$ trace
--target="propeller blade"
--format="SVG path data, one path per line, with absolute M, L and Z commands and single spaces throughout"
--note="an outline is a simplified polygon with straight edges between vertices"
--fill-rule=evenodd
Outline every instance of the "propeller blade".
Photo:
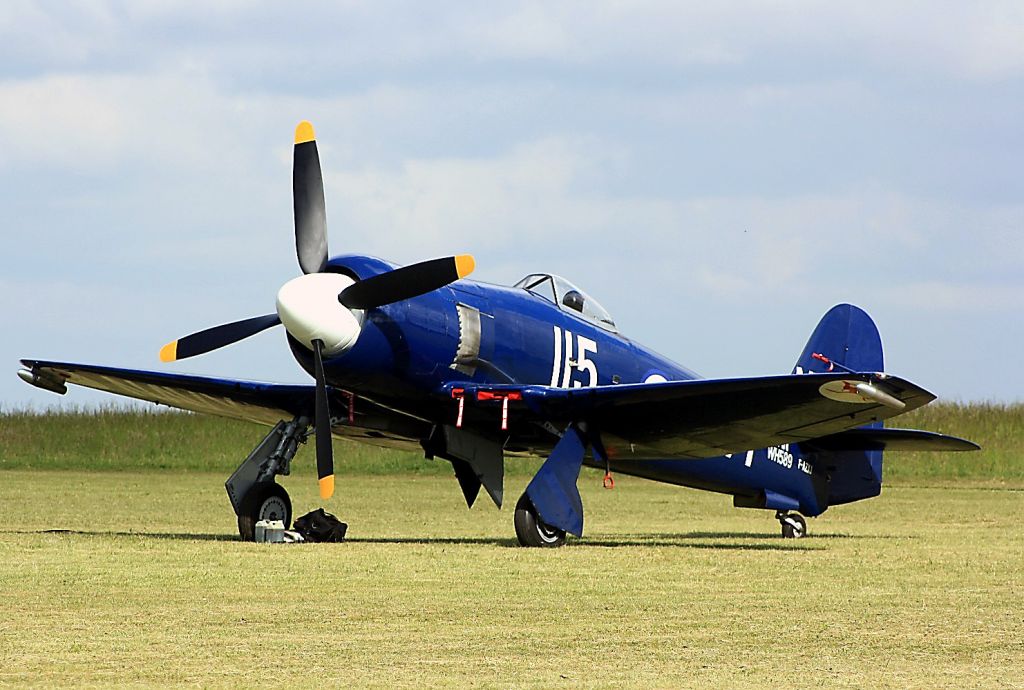
M 367 309 L 411 298 L 440 288 L 466 276 L 475 269 L 475 261 L 471 255 L 466 254 L 421 262 L 407 266 L 354 283 L 339 294 L 338 301 L 350 309 Z
M 296 126 L 293 167 L 293 197 L 297 256 L 302 271 L 306 274 L 322 272 L 328 260 L 327 247 L 325 202 L 320 163 L 312 124 L 303 120 Z
M 333 452 L 329 405 L 322 357 L 323 341 L 313 339 L 316 381 L 315 418 L 315 430 L 316 456 L 320 495 L 322 500 L 328 500 L 334 493 L 334 483 Z
M 220 348 L 251 336 L 281 323 L 277 314 L 268 314 L 214 327 L 192 334 L 171 342 L 161 348 L 159 355 L 162 362 L 171 362 L 195 356 Z

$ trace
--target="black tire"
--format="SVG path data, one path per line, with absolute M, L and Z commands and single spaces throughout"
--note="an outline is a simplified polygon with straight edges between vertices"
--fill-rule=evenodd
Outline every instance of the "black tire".
M 555 548 L 564 545 L 566 538 L 566 532 L 547 525 L 540 520 L 535 508 L 525 492 L 517 503 L 514 515 L 514 526 L 519 543 L 523 546 L 530 547 Z
M 782 528 L 782 534 L 783 538 L 803 538 L 807 533 L 806 520 L 800 515 L 796 513 L 788 513 L 784 518 L 780 520 Z
M 255 541 L 255 524 L 261 520 L 281 520 L 286 530 L 291 526 L 292 506 L 287 491 L 281 486 L 273 482 L 265 482 L 254 485 L 242 500 L 242 509 L 238 517 L 238 530 L 243 541 Z

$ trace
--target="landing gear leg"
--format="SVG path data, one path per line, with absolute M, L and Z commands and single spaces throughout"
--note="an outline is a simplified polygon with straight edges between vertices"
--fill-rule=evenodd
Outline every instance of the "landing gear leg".
M 525 492 L 517 503 L 514 515 L 514 524 L 517 537 L 521 546 L 554 548 L 564 545 L 566 538 L 566 532 L 543 523 L 528 496 Z
M 784 538 L 803 538 L 807 534 L 806 521 L 803 516 L 797 513 L 782 511 L 781 510 L 776 512 L 776 519 L 780 521 L 782 536 Z
M 224 484 L 238 519 L 239 534 L 244 541 L 253 541 L 256 521 L 266 519 L 283 521 L 285 528 L 289 528 L 292 512 L 291 503 L 286 490 L 274 481 L 276 474 L 289 475 L 290 463 L 300 445 L 309 435 L 309 418 L 304 416 L 299 416 L 289 422 L 281 421 L 275 426 Z

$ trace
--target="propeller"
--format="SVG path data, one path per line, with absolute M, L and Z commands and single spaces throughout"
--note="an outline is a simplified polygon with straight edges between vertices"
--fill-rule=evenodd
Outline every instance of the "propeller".
M 323 500 L 327 500 L 333 495 L 334 485 L 333 452 L 329 405 L 325 376 L 322 357 L 323 342 L 319 340 L 313 340 L 316 384 L 315 409 L 315 441 L 318 478 L 320 495 Z
M 476 266 L 472 255 L 460 255 L 426 261 L 410 265 L 357 282 L 346 288 L 338 295 L 338 302 L 351 309 L 368 309 L 414 297 L 438 289 L 471 273 Z
M 159 355 L 162 362 L 171 362 L 205 353 L 249 337 L 281 323 L 279 316 L 275 313 L 217 326 L 186 336 L 178 340 L 170 342 L 161 349 Z
M 321 169 L 312 123 L 303 120 L 296 128 L 294 143 L 293 164 L 293 199 L 297 256 L 301 268 L 304 274 L 323 272 L 328 260 L 325 202 Z
M 322 175 L 313 126 L 305 120 L 295 127 L 293 173 L 293 197 L 296 253 L 303 275 L 289 281 L 278 290 L 275 313 L 208 328 L 168 343 L 160 351 L 160 360 L 170 362 L 199 355 L 234 343 L 277 325 L 283 325 L 291 337 L 312 351 L 316 383 L 314 405 L 315 446 L 321 499 L 326 500 L 334 494 L 334 475 L 329 402 L 324 358 L 343 354 L 353 347 L 359 338 L 366 310 L 408 299 L 433 291 L 468 275 L 476 267 L 473 257 L 467 254 L 423 261 L 358 281 L 341 273 L 325 272 L 328 261 L 325 202 Z

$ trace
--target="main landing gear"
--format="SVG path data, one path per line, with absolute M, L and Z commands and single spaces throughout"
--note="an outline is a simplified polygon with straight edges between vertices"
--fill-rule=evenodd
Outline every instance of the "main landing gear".
M 780 521 L 782 536 L 784 538 L 802 538 L 807 535 L 806 519 L 798 513 L 782 511 L 781 510 L 776 512 L 776 519 Z
M 279 520 L 283 522 L 285 529 L 290 527 L 292 515 L 292 508 L 290 498 L 285 488 L 274 482 L 256 483 L 244 496 L 242 510 L 238 514 L 238 531 L 244 541 L 250 541 L 254 539 L 256 523 L 262 520 Z
M 521 546 L 554 548 L 564 545 L 566 538 L 566 532 L 545 524 L 541 521 L 535 508 L 525 492 L 516 505 L 514 516 L 514 524 L 517 537 Z
M 300 416 L 289 422 L 280 421 L 250 454 L 224 484 L 237 517 L 239 533 L 243 541 L 253 541 L 255 537 L 255 524 L 261 520 L 281 520 L 286 530 L 290 527 L 292 515 L 291 501 L 285 489 L 274 481 L 276 474 L 289 475 L 290 463 L 300 445 L 309 435 L 309 418 Z

